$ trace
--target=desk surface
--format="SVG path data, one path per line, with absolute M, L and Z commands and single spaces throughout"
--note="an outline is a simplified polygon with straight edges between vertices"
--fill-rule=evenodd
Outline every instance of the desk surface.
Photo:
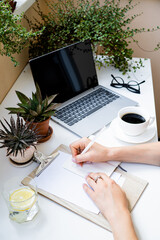
M 88 239 L 97 240 L 109 240 L 113 239 L 112 233 L 107 231 L 74 213 L 39 195 L 39 201 L 40 211 L 37 217 L 31 222 L 22 224 L 18 224 L 10 220 L 8 216 L 7 208 L 0 194 L 0 204 L 1 208 L 0 221 L 0 240 L 28 240 L 43 239 L 52 240 L 50 239 L 61 240 L 65 239 L 76 240 Z M 157 185 L 160 181 L 160 168 L 152 166 L 141 164 L 122 163 L 122 166 L 127 169 L 128 172 L 145 179 L 150 183 L 132 212 L 132 217 L 138 237 L 142 240 L 159 240 L 160 238 L 159 226 L 160 212 L 160 189 Z M 155 115 L 155 109 L 154 96 L 152 82 L 152 77 L 150 60 L 145 60 L 144 63 L 145 67 L 140 69 L 135 73 L 131 72 L 124 76 L 123 77 L 126 82 L 130 80 L 126 77 L 139 81 L 146 79 L 145 83 L 141 85 L 141 94 L 139 95 L 130 92 L 126 89 L 112 89 L 139 102 L 139 105 L 147 109 L 149 113 L 153 116 Z M 7 107 L 16 106 L 17 100 L 15 90 L 23 91 L 27 96 L 31 96 L 31 92 L 35 90 L 35 88 L 28 64 L 0 106 L 0 112 L 1 118 L 4 117 L 9 119 L 8 112 L 5 108 Z M 42 151 L 45 154 L 49 154 L 57 147 L 61 144 L 69 145 L 72 142 L 78 139 L 78 137 L 72 133 L 52 121 L 49 123 L 53 127 L 54 133 L 49 141 L 38 145 L 38 150 Z M 16 168 L 10 164 L 7 158 L 5 149 L 0 149 L 0 160 L 1 164 L 0 173 L 0 190 L 1 192 L 3 183 L 9 178 L 16 176 L 24 177 L 32 171 L 38 165 L 34 163 L 24 168 Z M 122 76 L 120 72 L 112 67 L 108 67 L 97 71 L 98 77 L 100 84 L 110 88 L 111 73 L 117 76 Z M 157 133 L 156 136 L 150 141 L 152 142 L 157 141 Z M 126 143 L 121 143 L 121 145 L 126 145 Z

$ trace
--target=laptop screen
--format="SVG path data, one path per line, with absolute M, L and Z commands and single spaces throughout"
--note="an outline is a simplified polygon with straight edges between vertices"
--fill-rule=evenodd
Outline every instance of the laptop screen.
M 34 81 L 38 83 L 42 92 L 42 97 L 49 96 L 54 94 L 58 94 L 54 101 L 57 103 L 61 103 L 89 89 L 98 85 L 97 75 L 93 58 L 92 50 L 91 45 L 89 40 L 84 41 L 76 43 L 49 53 L 33 59 L 29 61 Z

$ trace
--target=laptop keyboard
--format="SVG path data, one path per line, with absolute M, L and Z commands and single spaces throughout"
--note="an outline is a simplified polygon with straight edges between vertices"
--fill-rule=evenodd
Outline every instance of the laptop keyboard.
M 54 116 L 68 125 L 71 126 L 88 116 L 104 106 L 120 97 L 119 96 L 107 90 L 102 88 L 98 88 L 98 89 L 87 95 L 64 107 L 60 109 L 55 112 Z

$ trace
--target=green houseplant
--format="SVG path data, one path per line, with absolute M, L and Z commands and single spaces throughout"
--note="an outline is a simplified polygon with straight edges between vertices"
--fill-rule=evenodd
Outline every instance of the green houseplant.
M 129 46 L 131 40 L 137 42 L 133 39 L 135 35 L 146 31 L 154 31 L 159 28 L 148 30 L 141 28 L 140 29 L 136 28 L 134 29 L 130 27 L 130 23 L 137 17 L 142 14 L 137 14 L 129 17 L 129 12 L 137 5 L 132 3 L 134 1 L 130 0 L 123 8 L 120 0 L 104 0 L 102 5 L 99 0 L 62 0 L 56 1 L 52 0 L 48 2 L 49 12 L 46 16 L 41 9 L 37 0 L 37 6 L 38 10 L 35 9 L 42 21 L 37 20 L 33 22 L 28 20 L 31 27 L 36 31 L 42 29 L 43 25 L 45 28 L 43 34 L 31 40 L 29 50 L 30 58 L 32 58 L 57 49 L 73 43 L 87 39 L 91 40 L 93 48 L 96 54 L 101 54 L 102 58 L 96 58 L 96 61 L 99 67 L 103 65 L 112 65 L 124 73 L 129 70 L 129 66 L 128 61 L 132 59 L 133 51 Z M 142 66 L 142 61 L 141 60 L 136 64 L 134 63 L 133 69 L 138 68 Z M 156 48 L 157 50 L 160 46 L 159 43 Z
M 50 130 L 50 134 L 52 133 L 52 129 L 49 125 L 49 121 L 54 112 L 54 108 L 55 104 L 53 103 L 52 102 L 56 96 L 56 95 L 49 96 L 44 99 L 42 97 L 41 91 L 38 84 L 36 84 L 36 90 L 34 94 L 32 91 L 32 97 L 30 98 L 18 91 L 16 91 L 17 96 L 20 101 L 20 103 L 16 104 L 20 107 L 14 108 L 5 108 L 11 112 L 8 113 L 13 114 L 18 114 L 22 117 L 28 122 L 32 122 L 31 127 L 35 128 L 38 132 L 43 138 L 38 141 L 40 142 L 44 141 L 47 136 L 48 136 Z
M 12 11 L 13 13 L 16 7 L 17 3 L 15 0 L 10 0 L 9 3 L 11 7 Z
M 23 164 L 29 161 L 32 157 L 35 150 L 36 143 L 39 138 L 38 134 L 30 128 L 30 124 L 28 124 L 18 115 L 16 120 L 15 121 L 11 115 L 10 122 L 8 122 L 5 118 L 4 120 L 7 126 L 0 120 L 1 126 L 2 124 L 3 129 L 0 129 L 0 136 L 1 144 L 0 148 L 7 148 L 7 153 L 6 155 L 10 157 L 10 159 L 16 163 Z
M 34 33 L 31 29 L 29 32 L 26 28 L 21 25 L 21 21 L 23 17 L 23 14 L 19 15 L 14 15 L 12 12 L 12 8 L 10 4 L 11 0 L 1 0 L 0 3 L 0 53 L 2 56 L 4 55 L 9 57 L 13 62 L 16 67 L 18 63 L 16 60 L 14 56 L 15 53 L 19 54 L 22 50 L 24 48 L 28 46 L 28 42 L 31 38 L 35 37 L 43 31 L 43 30 L 38 31 Z

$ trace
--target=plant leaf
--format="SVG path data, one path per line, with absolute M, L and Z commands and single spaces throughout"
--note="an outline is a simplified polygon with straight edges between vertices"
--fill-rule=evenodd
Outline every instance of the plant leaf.
M 31 109 L 30 109 L 29 113 L 34 117 L 38 116 L 38 113 L 35 111 Z
M 37 99 L 39 103 L 42 103 L 42 97 L 40 88 L 37 82 L 36 84 L 36 93 L 35 94 Z
M 7 134 L 10 134 L 10 132 L 5 126 L 1 120 L 0 121 L 0 122 Z
M 25 110 L 21 108 L 12 108 L 8 107 L 10 108 L 5 108 L 9 111 L 11 112 L 8 114 L 14 114 L 21 113 L 25 113 Z
M 50 95 L 52 96 L 48 97 L 48 105 L 53 101 L 58 94 L 54 94 L 56 95 Z
M 42 116 L 47 117 L 49 117 L 53 115 L 54 113 L 54 111 L 49 111 L 47 112 L 42 114 Z
M 49 105 L 49 107 L 43 112 L 45 113 L 51 110 L 54 110 L 55 106 L 57 105 L 53 103 Z
M 29 98 L 25 95 L 22 93 L 18 91 L 16 91 L 17 96 L 21 102 L 21 103 L 25 103 L 29 101 Z
M 48 97 L 47 97 L 43 100 L 42 105 L 45 110 L 46 109 L 48 105 Z
M 9 127 L 11 131 L 8 130 L 1 120 L 0 121 L 1 124 L 5 131 L 4 131 L 0 129 L 0 140 L 1 145 L 0 148 L 6 147 L 7 149 L 7 156 L 12 153 L 15 155 L 20 151 L 21 154 L 23 154 L 25 149 L 30 145 L 35 146 L 35 145 L 37 141 L 40 137 L 38 136 L 37 132 L 30 129 L 30 124 L 26 124 L 26 122 L 24 122 L 23 118 L 20 118 L 18 114 L 16 122 L 12 116 L 10 118 L 10 123 L 5 119 L 4 119 L 6 123 Z

